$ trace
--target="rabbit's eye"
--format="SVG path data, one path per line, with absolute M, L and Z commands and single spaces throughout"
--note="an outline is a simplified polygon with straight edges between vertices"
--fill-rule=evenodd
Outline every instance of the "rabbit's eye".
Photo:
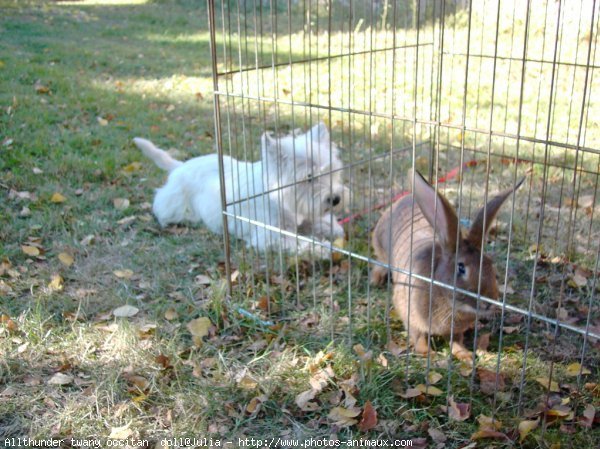
M 466 274 L 466 270 L 465 266 L 463 262 L 459 262 L 457 265 L 458 274 L 462 276 L 463 276 Z

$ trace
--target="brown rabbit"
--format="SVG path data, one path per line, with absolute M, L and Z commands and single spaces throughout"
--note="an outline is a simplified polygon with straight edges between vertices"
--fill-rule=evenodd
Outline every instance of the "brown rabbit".
M 476 293 L 478 289 L 482 242 L 498 210 L 514 189 L 507 190 L 492 199 L 478 213 L 466 237 L 460 228 L 459 221 L 453 208 L 445 197 L 438 193 L 418 172 L 415 177 L 413 194 L 399 200 L 380 217 L 373 234 L 373 246 L 377 259 L 381 262 L 453 286 L 456 274 L 456 287 Z M 408 332 L 410 342 L 418 353 L 426 353 L 428 349 L 428 334 L 449 337 L 452 329 L 453 291 L 393 270 L 392 274 L 394 306 Z M 460 358 L 469 358 L 472 354 L 463 347 L 463 333 L 475 326 L 476 300 L 457 291 L 454 312 L 454 340 L 451 353 Z M 483 254 L 480 295 L 495 299 L 499 298 L 495 269 L 490 257 Z M 388 269 L 377 265 L 373 270 L 372 282 L 381 283 L 387 279 Z M 489 315 L 489 304 L 480 302 L 479 317 Z M 434 227 L 435 231 L 435 254 L 432 254 L 434 249 Z M 458 255 L 455 249 L 459 238 Z M 520 187 L 523 179 L 514 188 Z

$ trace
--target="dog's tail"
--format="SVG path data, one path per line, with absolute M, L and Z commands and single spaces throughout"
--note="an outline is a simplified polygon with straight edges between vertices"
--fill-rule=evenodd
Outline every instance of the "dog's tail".
M 133 139 L 136 146 L 159 167 L 164 170 L 171 172 L 176 168 L 184 163 L 171 157 L 167 152 L 157 147 L 150 141 L 142 138 L 137 137 Z

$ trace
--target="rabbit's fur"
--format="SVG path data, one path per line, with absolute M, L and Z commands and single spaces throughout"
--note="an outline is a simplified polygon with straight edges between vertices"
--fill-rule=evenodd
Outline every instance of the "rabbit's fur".
M 378 260 L 394 267 L 472 292 L 477 292 L 479 282 L 481 247 L 492 222 L 500 207 L 514 189 L 507 190 L 492 199 L 478 213 L 468 233 L 462 231 L 455 211 L 446 198 L 437 192 L 420 174 L 416 173 L 413 193 L 399 200 L 381 216 L 373 232 L 373 247 Z M 392 274 L 394 306 L 408 333 L 410 342 L 418 354 L 428 352 L 428 334 L 449 337 L 453 329 L 452 353 L 460 358 L 469 358 L 472 354 L 463 347 L 463 333 L 475 326 L 477 300 L 457 292 L 453 311 L 453 291 L 393 270 Z M 490 257 L 484 254 L 481 260 L 481 280 L 480 295 L 494 299 L 498 299 L 498 291 L 495 268 Z M 387 279 L 388 269 L 377 265 L 373 270 L 372 283 L 382 283 Z M 488 303 L 480 302 L 478 317 L 490 315 Z M 459 237 L 458 256 L 455 248 Z M 435 231 L 435 252 L 434 247 L 434 227 Z

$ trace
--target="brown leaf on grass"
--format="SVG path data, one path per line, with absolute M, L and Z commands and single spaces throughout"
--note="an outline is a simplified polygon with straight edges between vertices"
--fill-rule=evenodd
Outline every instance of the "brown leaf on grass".
M 507 435 L 499 431 L 491 429 L 480 429 L 471 435 L 470 439 L 474 441 L 482 439 L 504 439 L 508 440 L 509 439 Z
M 443 377 L 442 374 L 439 373 L 434 371 L 432 371 L 428 374 L 427 379 L 428 377 L 428 383 L 431 385 L 437 384 Z
M 160 354 L 155 358 L 155 362 L 160 365 L 163 369 L 167 369 L 172 368 L 169 357 L 166 356 L 162 354 Z
M 58 192 L 54 192 L 49 201 L 56 204 L 63 203 L 68 199 L 65 196 Z
M 123 305 L 113 310 L 112 314 L 116 317 L 122 318 L 126 318 L 135 316 L 139 311 L 137 307 L 129 305 Z
M 64 286 L 64 282 L 63 278 L 59 275 L 58 274 L 54 274 L 51 279 L 47 287 L 50 292 L 59 292 L 63 290 Z
M 22 252 L 29 256 L 34 257 L 36 257 L 40 255 L 40 251 L 37 247 L 28 245 L 21 245 L 21 248 Z
M 550 378 L 541 376 L 534 379 L 534 380 L 541 384 L 542 386 L 552 392 L 560 392 L 560 388 L 558 383 L 554 380 L 550 381 Z
M 505 383 L 503 374 L 499 372 L 498 373 L 482 368 L 478 368 L 477 372 L 480 383 L 480 389 L 482 393 L 490 395 L 494 394 L 495 392 L 504 390 L 505 386 Z
M 407 351 L 408 347 L 404 344 L 399 344 L 392 340 L 389 340 L 386 346 L 386 349 L 393 355 L 397 357 L 401 355 Z
M 523 442 L 527 436 L 530 432 L 538 427 L 540 420 L 538 417 L 536 420 L 526 420 L 522 421 L 518 424 L 519 438 L 519 442 Z
M 189 322 L 186 326 L 190 333 L 195 337 L 202 338 L 209 334 L 209 330 L 212 325 L 212 323 L 208 317 L 200 317 Z
M 73 256 L 68 253 L 64 252 L 61 252 L 58 256 L 59 261 L 64 265 L 64 266 L 69 267 L 74 264 L 74 260 Z
M 130 205 L 130 203 L 129 199 L 125 198 L 114 198 L 113 200 L 113 204 L 114 208 L 121 211 L 127 209 Z
M 194 278 L 194 282 L 197 284 L 202 285 L 209 285 L 212 283 L 212 279 L 208 276 L 203 274 L 199 274 Z
M 560 418 L 564 418 L 573 415 L 573 412 L 571 408 L 565 405 L 560 404 L 554 406 L 545 412 L 547 417 Z
M 579 424 L 585 428 L 592 428 L 595 418 L 596 411 L 594 405 L 590 404 L 588 404 L 585 408 L 582 415 L 579 419 Z
M 442 406 L 441 409 L 448 414 L 449 418 L 453 420 L 460 421 L 464 421 L 470 417 L 471 409 L 471 405 L 467 403 L 459 403 L 455 402 L 453 396 L 448 397 L 448 406 Z
M 325 386 L 327 386 L 328 382 L 333 379 L 335 375 L 331 367 L 327 366 L 326 368 L 320 370 L 313 374 L 309 380 L 309 382 L 313 390 L 314 390 L 318 393 L 322 391 Z
M 296 396 L 295 401 L 296 405 L 303 411 L 316 411 L 319 407 L 317 403 L 312 401 L 315 397 L 317 393 L 316 389 L 311 388 L 310 390 L 305 391 L 301 393 Z
M 121 279 L 130 279 L 133 277 L 134 273 L 131 269 L 125 269 L 121 270 L 117 270 L 113 271 L 113 274 L 117 277 Z
M 566 369 L 566 375 L 570 377 L 574 377 L 578 376 L 580 371 L 582 375 L 587 375 L 591 374 L 591 372 L 588 368 L 582 367 L 581 363 L 575 362 L 570 364 L 569 364 Z
M 445 443 L 447 439 L 446 435 L 440 430 L 436 428 L 430 427 L 427 431 L 430 436 L 435 443 L 442 444 L 440 443 Z
M 131 436 L 133 432 L 130 428 L 131 422 L 129 422 L 129 423 L 123 426 L 119 427 L 111 427 L 111 432 L 109 436 L 109 439 L 114 439 L 125 440 Z
M 40 95 L 49 95 L 51 92 L 49 87 L 45 85 L 43 85 L 39 80 L 35 82 L 34 88 L 36 93 Z
M 492 419 L 492 418 L 482 414 L 477 417 L 477 420 L 481 429 L 486 429 L 499 430 L 502 426 L 502 422 L 496 419 Z
M 171 321 L 172 321 L 178 318 L 179 316 L 177 312 L 174 308 L 170 307 L 172 308 L 167 309 L 165 312 L 164 316 L 166 320 Z
M 377 424 L 377 412 L 373 407 L 370 401 L 366 401 L 362 414 L 361 420 L 358 424 L 358 429 L 363 432 L 366 432 L 374 428 Z
M 424 394 L 423 393 L 420 389 L 414 388 L 409 388 L 403 393 L 399 393 L 399 396 L 406 399 L 415 398 L 420 396 Z
M 133 162 L 123 167 L 123 171 L 127 173 L 131 173 L 139 171 L 141 169 L 142 165 L 140 162 L 136 161 Z
M 387 359 L 383 353 L 380 353 L 377 358 L 377 361 L 382 367 L 387 368 L 389 363 Z
M 323 351 L 319 351 L 316 356 L 309 361 L 307 365 L 308 371 L 312 373 L 318 370 L 321 364 L 333 358 L 333 353 L 331 352 L 324 353 Z
M 343 407 L 335 407 L 328 413 L 328 418 L 333 421 L 335 426 L 342 427 L 350 427 L 358 422 L 356 418 L 361 412 L 359 408 L 352 408 L 348 409 Z
M 260 410 L 263 402 L 265 402 L 268 398 L 268 396 L 263 394 L 255 397 L 250 400 L 246 407 L 246 412 L 249 414 L 257 414 Z
M 353 346 L 353 349 L 358 356 L 361 361 L 367 363 L 365 362 L 369 362 L 372 359 L 373 355 L 372 350 L 366 351 L 362 344 L 357 344 Z
M 420 384 L 414 387 L 422 393 L 429 396 L 440 396 L 444 394 L 444 392 L 438 388 L 434 386 L 430 385 Z
M 3 314 L 1 315 L 0 316 L 0 324 L 4 325 L 9 332 L 12 333 L 16 333 L 18 330 L 18 326 L 16 322 L 11 319 L 8 315 L 4 314 Z
M 60 372 L 56 372 L 47 382 L 48 384 L 53 385 L 67 385 L 72 383 L 74 379 L 73 376 Z
M 129 392 L 143 392 L 147 390 L 150 386 L 149 380 L 142 376 L 134 374 L 128 374 L 124 376 L 125 378 L 130 385 Z
M 236 383 L 242 388 L 248 390 L 254 390 L 258 386 L 258 382 L 249 374 L 247 368 L 244 368 L 236 374 L 235 379 Z

